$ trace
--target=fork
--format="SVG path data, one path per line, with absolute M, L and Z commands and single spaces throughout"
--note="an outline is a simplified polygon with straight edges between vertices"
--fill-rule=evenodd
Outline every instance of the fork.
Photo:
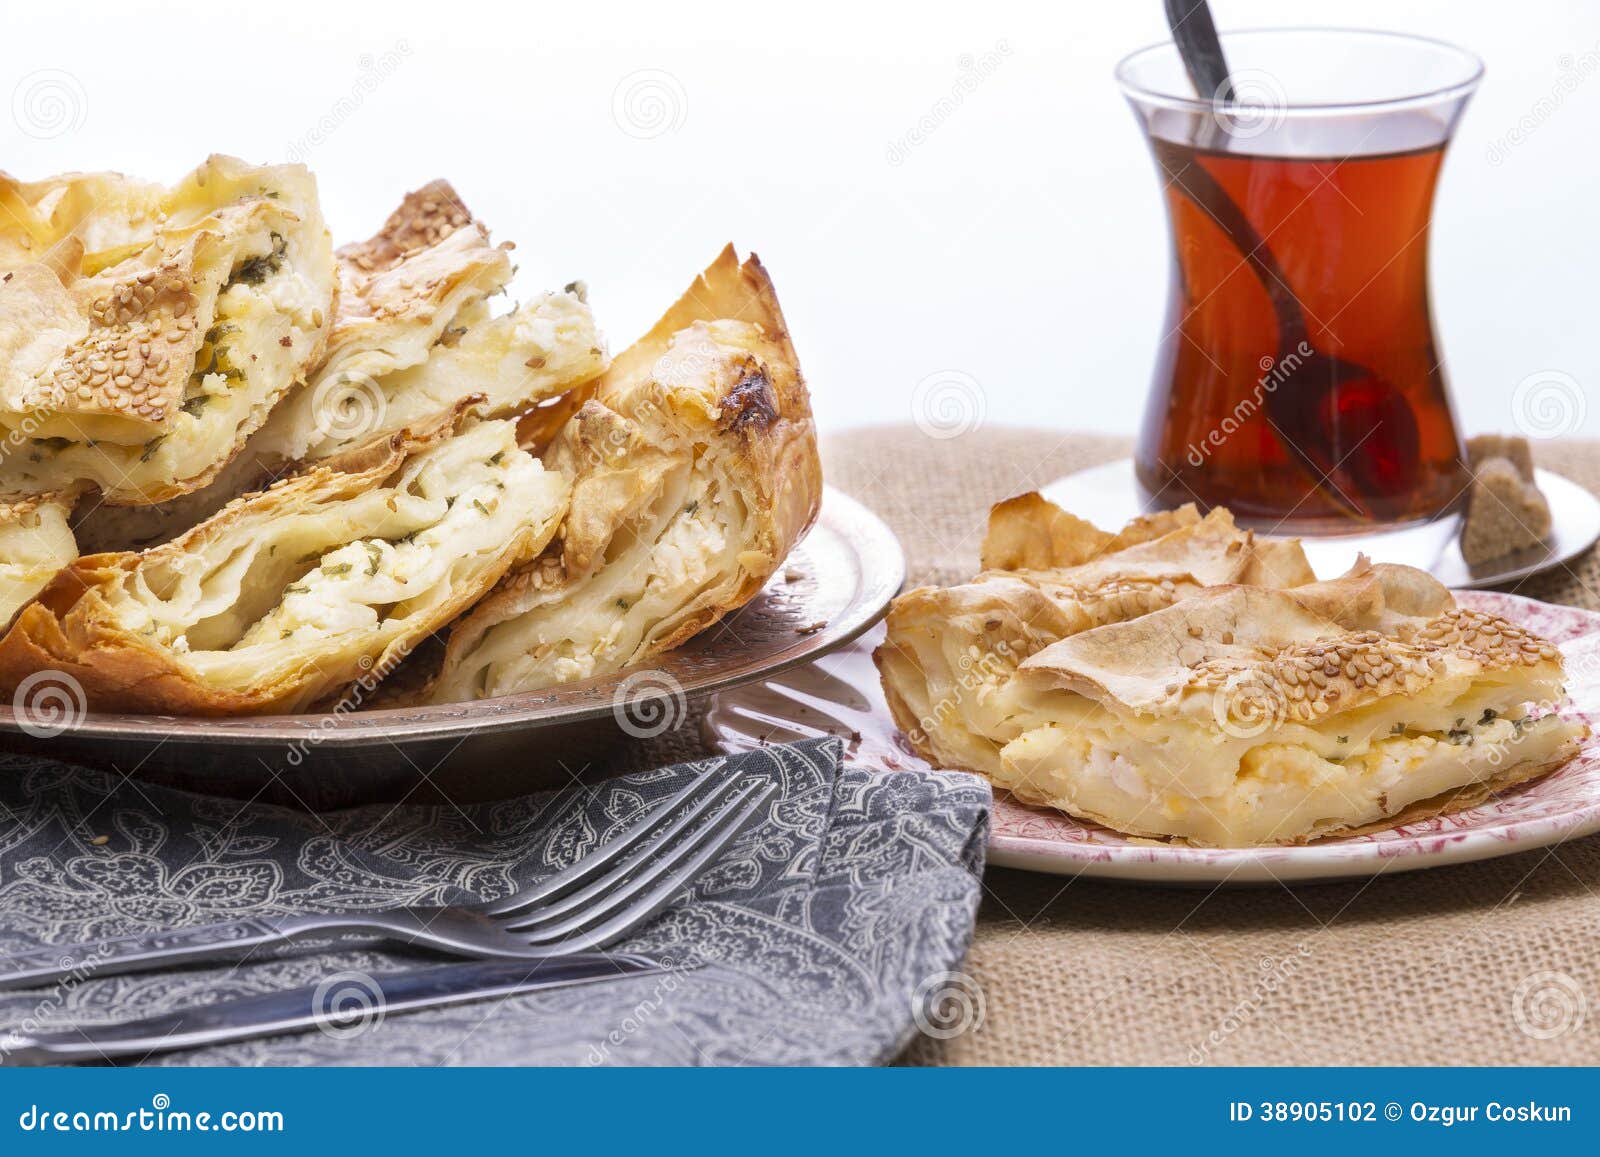
M 777 789 L 771 784 L 746 784 L 731 792 L 736 780 L 724 770 L 702 777 L 653 809 L 642 822 L 557 874 L 502 899 L 449 906 L 410 906 L 374 913 L 319 913 L 253 917 L 229 922 L 52 947 L 0 959 L 0 991 L 192 963 L 240 960 L 258 948 L 316 938 L 357 934 L 478 959 L 545 959 L 598 949 L 621 939 L 647 922 L 757 819 Z

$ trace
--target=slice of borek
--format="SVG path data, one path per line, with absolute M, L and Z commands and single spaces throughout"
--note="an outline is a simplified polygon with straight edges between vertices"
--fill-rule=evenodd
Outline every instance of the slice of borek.
M 231 504 L 216 516 L 171 542 L 145 552 L 85 556 L 60 573 L 21 614 L 0 644 L 0 686 L 14 688 L 33 671 L 54 670 L 76 678 L 97 709 L 211 715 L 300 711 L 351 696 L 355 707 L 413 646 L 479 599 L 510 567 L 536 555 L 551 538 L 566 508 L 570 482 L 517 447 L 515 422 L 493 421 L 417 436 L 403 435 L 371 451 L 364 466 L 336 472 L 323 467 Z
M 808 396 L 771 281 L 754 255 L 740 263 L 730 245 L 645 337 L 623 352 L 545 452 L 545 462 L 574 476 L 573 501 L 557 542 L 537 561 L 516 571 L 452 629 L 446 655 L 427 695 L 435 703 L 515 693 L 616 672 L 677 646 L 755 596 L 817 516 L 822 480 Z M 531 425 L 542 426 L 548 415 L 535 411 Z M 523 423 L 524 442 L 540 439 Z
M 1564 671 L 1556 648 L 1503 618 L 1457 607 L 1445 588 L 1413 568 L 1362 565 L 1342 579 L 1288 590 L 1235 586 L 1206 591 L 1163 611 L 1068 637 L 1025 661 L 1019 681 L 1019 733 L 1002 747 L 994 782 L 1028 803 L 1052 807 L 1133 835 L 1174 838 L 1201 845 L 1234 846 L 1297 842 L 1372 828 L 1474 805 L 1499 789 L 1545 774 L 1570 759 L 1588 729 L 1561 716 Z
M 1032 493 L 1000 503 L 992 512 L 982 554 L 985 571 L 968 584 L 914 589 L 894 600 L 887 617 L 887 638 L 874 655 L 894 720 L 918 753 L 936 765 L 998 774 L 1002 746 L 1016 738 L 1025 724 L 1025 707 L 1013 686 L 1018 667 L 1031 656 L 1065 637 L 1163 609 L 1208 587 L 1239 582 L 1287 586 L 1310 582 L 1314 577 L 1297 542 L 1260 540 L 1235 526 L 1228 511 L 1218 508 L 1201 519 L 1192 506 L 1135 520 L 1116 535 L 1098 529 Z
M 328 461 L 398 430 L 431 422 L 451 412 L 467 393 L 482 395 L 473 412 L 479 418 L 510 416 L 593 380 L 610 364 L 580 283 L 540 296 L 497 317 L 490 314 L 489 299 L 503 290 L 513 274 L 507 244 L 491 245 L 486 225 L 473 218 L 449 183 L 441 179 L 407 195 L 376 236 L 337 251 L 341 291 L 327 358 L 304 389 L 280 407 L 251 449 L 262 459 L 303 463 Z
M 506 418 L 584 386 L 608 367 L 605 346 L 580 284 L 540 295 L 499 316 L 492 316 L 488 300 L 503 289 L 513 273 L 506 246 L 491 244 L 485 226 L 473 218 L 447 181 L 436 181 L 408 195 L 375 236 L 336 253 L 341 287 L 325 360 L 313 369 L 306 385 L 283 400 L 235 460 L 205 489 L 166 504 L 129 509 L 95 507 L 79 520 L 77 533 L 86 550 L 136 549 L 159 543 L 210 516 L 227 502 L 295 469 L 332 463 L 405 430 L 429 426 L 455 411 L 461 397 L 479 395 L 472 413 L 477 418 Z
M 335 279 L 331 243 L 319 210 L 314 179 L 303 166 L 257 167 L 215 156 L 171 189 L 110 174 L 77 174 L 26 184 L 0 176 L 0 265 L 8 273 L 0 289 L 0 427 L 9 445 L 0 467 L 0 493 L 47 494 L 92 482 L 112 506 L 161 502 L 206 486 L 322 354 L 331 321 Z

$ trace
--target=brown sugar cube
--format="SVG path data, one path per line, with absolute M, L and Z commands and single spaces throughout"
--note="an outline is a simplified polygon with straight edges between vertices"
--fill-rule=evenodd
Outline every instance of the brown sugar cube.
M 1490 459 L 1497 458 L 1507 459 L 1527 481 L 1532 482 L 1534 478 L 1534 470 L 1529 442 L 1524 436 L 1485 434 L 1467 439 L 1468 462 L 1473 468 Z
M 1468 440 L 1470 467 L 1473 475 L 1468 511 L 1461 539 L 1461 553 L 1469 565 L 1475 566 L 1540 544 L 1550 531 L 1552 523 L 1549 504 L 1535 484 L 1531 456 L 1526 439 L 1486 435 Z

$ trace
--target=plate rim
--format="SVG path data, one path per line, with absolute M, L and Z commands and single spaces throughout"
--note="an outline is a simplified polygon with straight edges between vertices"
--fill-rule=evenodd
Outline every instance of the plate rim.
M 76 741 L 149 740 L 229 746 L 313 742 L 320 748 L 355 748 L 430 740 L 463 739 L 470 735 L 588 722 L 614 714 L 611 699 L 594 692 L 622 681 L 631 673 L 653 668 L 638 665 L 615 673 L 535 691 L 459 703 L 337 712 L 220 717 L 88 712 L 64 731 Z M 825 483 L 817 519 L 805 537 L 825 526 L 847 544 L 859 563 L 861 580 L 857 591 L 843 610 L 787 653 L 769 663 L 677 680 L 685 700 L 690 702 L 801 666 L 851 643 L 876 624 L 906 581 L 907 563 L 902 546 L 886 522 L 859 501 Z M 11 702 L 0 702 L 0 737 L 26 734 Z M 781 562 L 773 574 L 783 574 Z

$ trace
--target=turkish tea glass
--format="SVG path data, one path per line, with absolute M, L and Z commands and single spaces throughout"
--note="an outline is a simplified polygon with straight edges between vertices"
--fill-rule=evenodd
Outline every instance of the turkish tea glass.
M 1300 535 L 1366 532 L 1425 522 L 1460 510 L 1467 476 L 1430 309 L 1427 266 L 1431 212 L 1444 152 L 1483 68 L 1473 54 L 1435 40 L 1383 32 L 1300 29 L 1223 34 L 1231 92 L 1197 93 L 1173 43 L 1135 52 L 1119 64 L 1116 77 L 1143 127 L 1157 165 L 1172 234 L 1168 311 L 1134 463 L 1146 505 L 1227 505 L 1243 525 Z

